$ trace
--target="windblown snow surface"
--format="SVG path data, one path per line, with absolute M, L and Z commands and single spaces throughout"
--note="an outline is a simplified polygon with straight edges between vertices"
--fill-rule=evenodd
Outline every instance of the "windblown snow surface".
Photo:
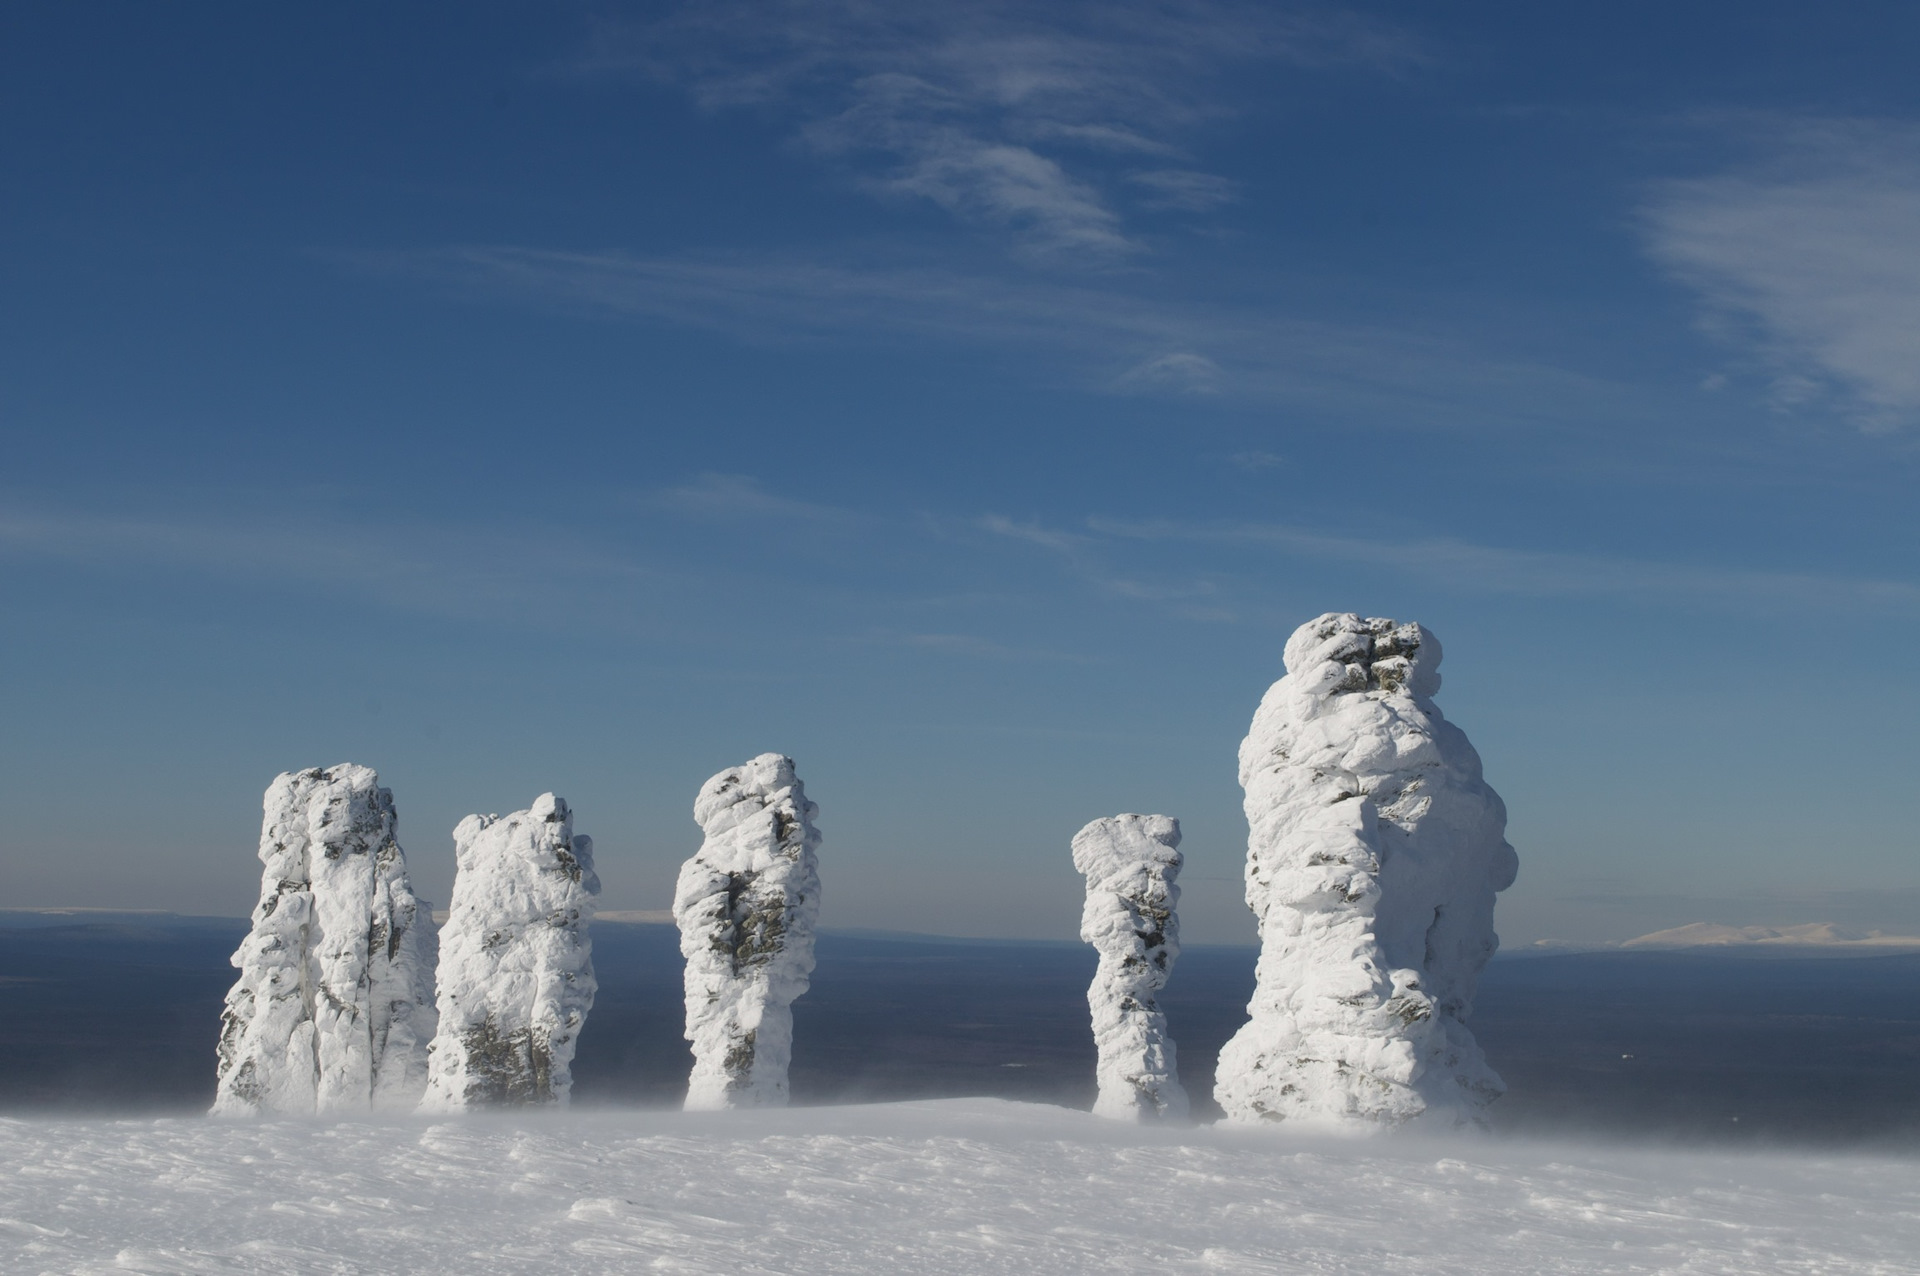
M 1713 1154 L 1511 1143 L 1463 1134 L 1321 1141 L 1267 1128 L 1132 1126 L 1050 1106 L 972 1099 L 909 1104 L 711 1112 L 529 1112 L 438 1121 L 0 1121 L 0 1269 L 10 1272 L 493 1272 L 908 1273 L 1599 1273 L 1912 1273 L 1920 1270 L 1920 1160 L 1800 1154 Z

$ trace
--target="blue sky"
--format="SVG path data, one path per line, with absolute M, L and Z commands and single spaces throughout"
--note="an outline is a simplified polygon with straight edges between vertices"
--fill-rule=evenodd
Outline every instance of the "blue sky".
M 987 935 L 1072 935 L 1079 901 L 1066 841 L 1094 816 L 1162 810 L 1186 826 L 1188 939 L 1246 942 L 1235 747 L 1293 626 L 1327 609 L 1422 620 L 1446 643 L 1444 707 L 1481 749 L 1523 865 L 1499 912 L 1507 941 L 1616 939 L 1683 922 L 1834 922 L 1920 932 L 1920 840 L 1908 815 L 1920 679 L 1906 636 L 1920 618 L 1920 81 L 1920 14 L 1907 4 L 866 5 L 8 6 L 0 16 L 0 475 L 2 896 L 7 903 L 245 912 L 254 894 L 258 793 L 278 770 L 353 759 L 393 786 L 417 881 L 444 900 L 456 819 L 560 791 L 598 843 L 607 908 L 664 908 L 704 777 L 767 748 L 792 753 L 821 810 L 827 924 Z

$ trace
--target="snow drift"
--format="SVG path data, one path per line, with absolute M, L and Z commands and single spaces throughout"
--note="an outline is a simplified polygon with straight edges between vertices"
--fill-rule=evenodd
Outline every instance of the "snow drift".
M 303 1115 L 410 1109 L 426 1084 L 427 1047 L 435 1029 L 431 968 L 434 937 L 427 908 L 410 889 L 392 798 L 369 767 L 345 765 L 280 774 L 266 790 L 259 856 L 264 866 L 260 900 L 252 916 L 252 929 L 232 958 L 241 975 L 226 998 L 219 1043 L 215 1114 Z
M 454 829 L 457 873 L 438 966 L 439 1031 L 431 1046 L 429 1083 L 421 1110 L 437 1112 L 567 1102 L 576 1043 L 596 992 L 589 928 L 600 884 L 593 867 L 591 838 L 572 833 L 572 817 L 565 801 L 548 792 L 528 809 L 505 816 L 469 816 Z
M 814 929 L 819 907 L 817 807 L 807 797 L 790 758 L 769 752 L 711 777 L 699 791 L 693 812 L 705 835 L 702 847 L 680 870 L 673 910 L 685 963 L 686 1036 L 695 1055 L 685 1107 L 703 1109 L 784 1105 L 787 1100 L 792 1027 L 791 1002 L 807 990 L 814 965 Z
M 1614 1276 L 1623 1273 L 1913 1276 L 1920 1158 L 1753 1151 L 1694 1153 L 1473 1140 L 1249 1138 L 1243 1130 L 1125 1126 L 1059 1107 L 977 1100 L 719 1113 L 625 1112 L 510 1114 L 491 1121 L 301 1123 L 155 1120 L 0 1120 L 0 1165 L 32 1169 L 0 1175 L 0 1264 L 22 1272 L 266 1273 L 323 1276 L 344 1272 L 503 1273 L 832 1273 L 836 1276 L 942 1276 L 1021 1272 L 1060 1276 L 1259 1276 L 1311 1272 L 1401 1276 Z
M 1176 878 L 1182 864 L 1178 821 L 1162 815 L 1125 814 L 1089 822 L 1072 840 L 1073 863 L 1087 881 L 1080 936 L 1098 951 L 1098 967 L 1087 994 L 1098 1053 L 1096 1115 L 1126 1120 L 1186 1117 L 1188 1098 L 1177 1079 L 1176 1050 L 1155 999 L 1179 953 Z
M 1466 1027 L 1479 974 L 1497 947 L 1492 921 L 1495 893 L 1513 882 L 1518 861 L 1504 838 L 1505 806 L 1482 778 L 1480 760 L 1463 733 L 1444 718 L 1432 698 L 1439 688 L 1440 643 L 1421 625 L 1330 613 L 1298 628 L 1285 647 L 1286 674 L 1265 695 L 1241 748 L 1239 768 L 1250 832 L 1246 898 L 1258 918 L 1262 946 L 1249 1021 L 1221 1051 L 1215 1095 L 1231 1121 L 1292 1120 L 1360 1130 L 1395 1125 L 1420 1116 L 1445 1123 L 1477 1123 L 1485 1106 L 1505 1090 Z

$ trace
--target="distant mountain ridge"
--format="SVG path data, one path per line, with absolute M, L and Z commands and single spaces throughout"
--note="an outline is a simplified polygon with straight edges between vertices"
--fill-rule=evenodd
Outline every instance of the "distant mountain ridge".
M 1865 948 L 1920 948 L 1920 936 L 1888 934 L 1880 930 L 1864 931 L 1828 923 L 1810 923 L 1778 927 L 1734 926 L 1703 922 L 1697 922 L 1655 932 L 1625 941 L 1619 947 L 1631 949 L 1744 946 L 1751 945 Z

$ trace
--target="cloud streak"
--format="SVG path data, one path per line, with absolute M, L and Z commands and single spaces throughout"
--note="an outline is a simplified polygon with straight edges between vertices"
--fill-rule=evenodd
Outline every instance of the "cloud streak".
M 641 504 L 667 512 L 735 524 L 748 524 L 773 522 L 827 529 L 851 529 L 865 521 L 859 513 L 840 507 L 804 501 L 769 491 L 753 476 L 709 472 L 698 475 L 691 481 L 643 496 Z
M 478 298 L 511 299 L 595 315 L 707 328 L 747 341 L 889 344 L 908 337 L 989 344 L 1023 357 L 1043 354 L 1092 391 L 1116 394 L 1206 395 L 1227 402 L 1298 405 L 1422 426 L 1508 427 L 1547 421 L 1608 421 L 1646 408 L 1636 391 L 1570 370 L 1491 355 L 1453 334 L 1322 321 L 1227 305 L 1174 301 L 1112 285 L 1001 277 L 921 267 L 850 267 L 819 260 L 772 257 L 649 257 L 617 252 L 568 252 L 503 245 L 470 245 L 413 253 L 357 254 L 343 259 L 362 268 L 429 278 Z
M 1084 531 L 1067 532 L 995 517 L 981 521 L 985 530 L 1046 548 L 1068 562 L 1074 571 L 1101 589 L 1108 588 L 1107 560 L 1130 544 L 1179 544 L 1253 550 L 1295 559 L 1360 565 L 1419 578 L 1445 587 L 1528 597 L 1618 596 L 1746 605 L 1789 601 L 1795 604 L 1912 609 L 1920 605 L 1920 583 L 1776 572 L 1490 546 L 1454 539 L 1382 539 L 1342 536 L 1302 527 L 1261 523 L 1199 523 L 1165 520 L 1088 519 Z M 1217 571 L 1206 587 L 1207 592 L 1229 593 L 1218 582 L 1226 573 Z
M 644 611 L 643 599 L 667 582 L 666 574 L 581 540 L 551 533 L 462 526 L 399 525 L 390 521 L 280 513 L 240 521 L 157 515 L 137 518 L 86 511 L 51 511 L 17 507 L 0 509 L 0 560 L 49 561 L 86 566 L 159 568 L 228 578 L 271 589 L 349 591 L 361 599 L 406 612 L 564 628 L 578 624 L 580 610 L 536 605 L 536 599 L 592 599 L 602 620 Z
M 797 141 L 816 154 L 847 164 L 874 192 L 928 200 L 967 223 L 1008 231 L 1019 254 L 1053 263 L 1105 266 L 1142 252 L 1143 242 L 1124 228 L 1122 204 L 1130 191 L 1142 207 L 1202 213 L 1232 198 L 1229 182 L 1186 164 L 1121 176 L 1110 170 L 1112 158 L 1187 160 L 1186 141 L 1200 124 L 1232 113 L 1236 103 L 1224 77 L 1241 68 L 1277 63 L 1298 68 L 1353 65 L 1395 72 L 1423 59 L 1413 39 L 1397 29 L 1332 8 L 1193 0 L 1096 4 L 938 3 L 888 5 L 862 0 L 719 0 L 679 7 L 650 22 L 603 22 L 577 66 L 584 73 L 635 73 L 684 86 L 707 108 L 776 110 L 798 122 Z
M 1665 186 L 1644 212 L 1653 255 L 1702 296 L 1708 329 L 1739 348 L 1750 350 L 1766 370 L 1771 400 L 1784 411 L 1829 406 L 1871 430 L 1920 424 L 1920 127 L 1859 122 L 1804 124 L 1788 132 L 1766 164 Z

